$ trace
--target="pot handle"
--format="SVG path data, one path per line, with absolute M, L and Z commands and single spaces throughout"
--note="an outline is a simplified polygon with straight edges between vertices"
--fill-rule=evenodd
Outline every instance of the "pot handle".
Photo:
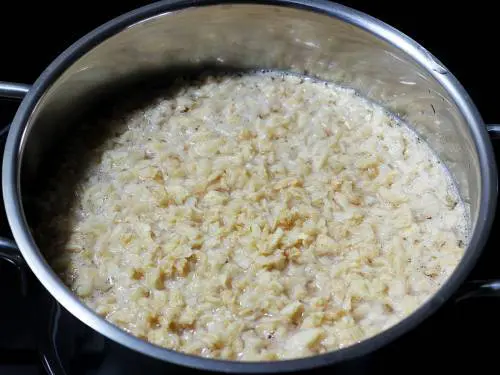
M 15 242 L 12 240 L 6 238 L 0 237 L 0 260 L 4 260 L 10 263 L 16 267 L 19 274 L 22 295 L 25 296 L 27 295 L 27 267 L 25 262 Z
M 454 300 L 456 304 L 457 303 L 467 300 L 475 298 L 486 297 L 500 297 L 500 280 L 476 280 L 468 282 L 461 287 L 458 292 Z
M 28 92 L 30 88 L 30 85 L 0 81 L 0 98 L 17 99 L 22 100 Z
M 4 260 L 12 264 L 18 269 L 21 281 L 21 286 L 23 295 L 26 295 L 27 289 L 27 268 L 24 260 L 15 242 L 11 239 L 0 237 L 0 260 Z M 29 90 L 30 86 L 25 84 L 5 82 L 0 81 L 0 99 L 9 99 L 22 100 Z M 0 130 L 0 140 L 5 142 L 5 138 L 8 133 L 10 126 L 10 124 Z
M 7 99 L 22 100 L 27 93 L 28 93 L 31 86 L 25 84 L 0 81 L 0 99 Z M 2 141 L 4 136 L 9 132 L 10 124 L 0 130 L 0 137 Z
M 491 125 L 487 125 L 487 130 L 492 140 L 500 140 L 500 124 L 489 124 Z

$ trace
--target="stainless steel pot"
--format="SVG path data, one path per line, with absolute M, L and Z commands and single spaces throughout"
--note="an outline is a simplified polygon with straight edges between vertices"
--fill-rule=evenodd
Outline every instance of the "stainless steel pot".
M 435 57 L 414 41 L 381 21 L 343 6 L 319 0 L 204 1 L 184 0 L 166 0 L 144 7 L 117 18 L 91 32 L 62 53 L 41 75 L 33 86 L 0 83 L 0 96 L 24 98 L 10 128 L 4 154 L 2 181 L 5 207 L 14 240 L 2 239 L 0 256 L 20 266 L 25 262 L 55 299 L 81 321 L 107 337 L 132 349 L 158 359 L 192 367 L 230 372 L 275 372 L 305 369 L 339 362 L 368 354 L 418 325 L 456 292 L 476 262 L 487 238 L 495 211 L 497 195 L 497 172 L 487 129 L 476 108 L 464 89 L 454 77 Z M 309 358 L 279 362 L 249 363 L 214 360 L 182 354 L 158 347 L 130 335 L 101 318 L 86 307 L 67 289 L 47 264 L 32 236 L 29 228 L 30 216 L 26 211 L 26 197 L 36 194 L 34 181 L 39 178 L 41 162 L 67 136 L 71 136 L 71 124 L 107 95 L 126 90 L 131 84 L 146 80 L 153 80 L 165 73 L 208 66 L 224 69 L 278 69 L 299 72 L 355 88 L 363 95 L 383 105 L 408 121 L 435 150 L 457 181 L 461 195 L 469 205 L 473 227 L 469 246 L 462 260 L 445 285 L 426 303 L 410 316 L 389 330 L 353 346 L 330 353 Z M 474 286 L 468 295 L 495 294 L 499 290 L 497 281 Z M 491 125 L 490 132 L 498 134 L 500 128 Z

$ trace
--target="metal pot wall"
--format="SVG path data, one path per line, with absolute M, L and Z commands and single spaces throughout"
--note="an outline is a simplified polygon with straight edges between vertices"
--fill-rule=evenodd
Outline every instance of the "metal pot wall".
M 0 83 L 0 96 L 23 99 L 9 131 L 4 155 L 2 180 L 5 208 L 14 239 L 0 239 L 0 257 L 22 267 L 26 264 L 57 301 L 81 321 L 107 337 L 133 350 L 161 360 L 203 369 L 230 372 L 277 372 L 306 369 L 341 362 L 368 354 L 418 325 L 457 292 L 480 255 L 490 229 L 496 206 L 497 192 L 497 171 L 487 128 L 465 90 L 453 76 L 435 57 L 414 41 L 381 21 L 343 6 L 320 0 L 215 1 L 166 0 L 141 8 L 110 21 L 76 42 L 53 62 L 31 87 L 25 85 Z M 463 199 L 470 205 L 472 234 L 464 257 L 445 285 L 419 309 L 392 328 L 353 346 L 310 358 L 275 362 L 250 363 L 215 360 L 187 355 L 158 347 L 132 336 L 106 321 L 85 306 L 60 280 L 48 265 L 31 234 L 29 226 L 31 215 L 26 209 L 27 198 L 36 196 L 36 180 L 43 177 L 42 163 L 71 132 L 72 126 L 78 118 L 110 95 L 123 92 L 137 83 L 157 80 L 184 70 L 208 68 L 223 69 L 277 69 L 297 72 L 351 87 L 407 120 L 432 147 L 446 165 L 456 181 Z M 499 292 L 498 281 L 467 286 L 462 298 L 478 295 L 494 295 Z M 489 126 L 490 134 L 499 134 L 499 126 Z

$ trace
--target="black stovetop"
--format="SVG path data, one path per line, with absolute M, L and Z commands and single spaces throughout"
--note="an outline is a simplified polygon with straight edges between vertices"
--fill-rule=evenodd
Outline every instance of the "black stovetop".
M 194 371 L 158 362 L 132 352 L 104 338 L 82 324 L 58 306 L 32 276 L 30 280 L 30 292 L 26 298 L 21 297 L 19 279 L 15 268 L 0 261 L 0 375 L 44 374 L 87 375 L 109 375 L 185 373 Z M 340 2 L 366 12 L 393 25 L 431 50 L 457 77 L 467 89 L 487 122 L 500 120 L 500 108 L 497 103 L 497 88 L 500 83 L 500 72 L 490 51 L 496 46 L 500 31 L 496 26 L 496 13 L 486 0 L 452 5 L 453 9 L 437 1 L 401 2 L 393 5 L 386 1 L 370 2 L 361 0 Z M 411 368 L 424 372 L 453 371 L 469 367 L 480 373 L 498 373 L 495 339 L 500 336 L 500 298 L 464 302 L 458 305 L 451 301 L 418 328 L 363 361 L 357 361 L 346 366 L 350 373 L 401 373 Z M 102 1 L 89 0 L 83 3 L 46 1 L 33 4 L 4 2 L 0 3 L 0 36 L 2 43 L 0 59 L 0 79 L 29 83 L 34 81 L 48 63 L 79 37 L 109 19 L 148 2 L 144 1 L 121 1 L 104 10 Z M 500 234 L 500 218 L 494 225 L 489 242 L 479 263 L 472 273 L 470 279 L 500 279 L 500 254 L 496 247 Z M 0 127 L 7 123 L 15 110 L 15 103 L 0 101 Z M 335 367 L 316 371 L 320 373 L 336 373 L 344 368 Z M 5 234 L 9 230 L 4 219 L 0 217 L 0 232 Z M 495 145 L 496 155 L 500 155 L 500 143 Z

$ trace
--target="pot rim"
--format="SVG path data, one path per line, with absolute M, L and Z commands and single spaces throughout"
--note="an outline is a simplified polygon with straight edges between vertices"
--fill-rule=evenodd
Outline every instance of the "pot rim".
M 4 201 L 8 219 L 13 235 L 24 258 L 38 279 L 60 304 L 81 321 L 106 337 L 131 349 L 154 358 L 180 365 L 201 369 L 225 372 L 264 373 L 303 370 L 337 363 L 365 355 L 389 343 L 415 327 L 439 308 L 455 291 L 471 271 L 483 249 L 493 221 L 497 197 L 497 172 L 493 150 L 483 120 L 468 94 L 455 77 L 431 54 L 416 42 L 396 29 L 373 17 L 342 5 L 321 0 L 237 0 L 227 1 L 205 0 L 164 0 L 132 11 L 116 18 L 95 29 L 77 41 L 62 53 L 44 70 L 22 102 L 12 123 L 4 152 L 2 180 Z M 62 282 L 45 260 L 32 237 L 25 217 L 21 198 L 20 171 L 25 142 L 25 129 L 32 112 L 40 99 L 56 79 L 81 56 L 103 41 L 131 25 L 162 14 L 187 8 L 222 4 L 239 4 L 294 7 L 302 10 L 322 13 L 349 23 L 375 35 L 405 52 L 430 73 L 448 92 L 468 122 L 478 153 L 482 179 L 478 219 L 467 250 L 458 266 L 438 292 L 409 316 L 390 328 L 357 344 L 331 352 L 310 357 L 280 361 L 246 362 L 210 359 L 183 353 L 160 347 L 133 336 L 99 316 L 76 297 Z

